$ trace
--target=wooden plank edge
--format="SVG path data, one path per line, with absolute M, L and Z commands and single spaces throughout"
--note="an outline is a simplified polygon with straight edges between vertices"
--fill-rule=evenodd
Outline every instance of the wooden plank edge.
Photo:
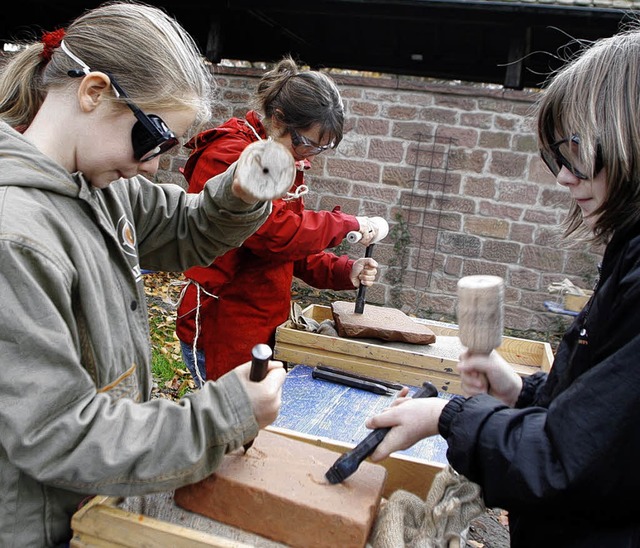
M 457 358 L 432 354 L 427 354 L 416 350 L 400 349 L 355 338 L 351 339 L 325 335 L 288 328 L 281 325 L 276 329 L 276 344 L 290 344 L 352 356 L 357 356 L 363 359 L 379 360 L 422 368 L 435 367 L 450 367 L 458 362 Z M 504 337 L 501 345 L 497 350 L 505 360 L 518 369 L 520 374 L 529 374 L 544 368 L 547 364 L 549 354 L 552 355 L 551 346 L 546 342 Z
M 97 496 L 72 516 L 71 526 L 74 534 L 70 544 L 71 548 L 97 547 L 102 546 L 137 548 L 141 546 L 170 546 L 174 548 L 250 548 L 250 545 L 229 539 L 139 514 L 130 512 L 117 507 L 122 498 L 117 497 Z
M 336 353 L 289 344 L 280 341 L 275 344 L 274 353 L 275 359 L 295 364 L 302 364 L 312 367 L 320 365 L 328 365 L 337 367 L 341 369 L 390 381 L 419 387 L 425 381 L 430 381 L 442 392 L 461 394 L 461 381 L 456 369 L 457 363 L 453 363 L 442 372 L 436 369 L 418 368 L 392 362 L 367 360 L 355 356 Z M 516 372 L 523 377 L 531 374 L 541 369 L 511 364 Z
M 503 357 L 514 366 L 528 366 L 548 371 L 547 367 L 553 362 L 553 353 L 550 343 L 543 341 L 539 341 L 515 337 L 505 336 L 498 350 Z M 332 319 L 331 308 L 324 305 L 311 304 L 302 311 L 305 316 L 321 321 L 325 319 Z M 458 332 L 457 326 L 450 324 L 440 325 L 440 322 L 432 322 L 428 320 L 413 318 L 416 322 L 430 326 L 436 335 L 456 336 Z M 303 333 L 309 336 L 317 334 L 294 329 L 290 320 L 277 327 L 276 336 L 278 330 L 287 331 L 298 334 Z M 339 337 L 323 336 L 335 341 L 345 340 Z M 365 344 L 355 339 L 351 339 L 356 345 Z M 401 352 L 414 354 L 409 351 L 392 349 Z M 379 348 L 389 348 L 379 344 Z M 519 357 L 521 361 L 514 359 Z
M 461 389 L 459 376 L 453 372 L 441 373 L 431 370 L 418 369 L 387 362 L 370 361 L 342 355 L 309 351 L 305 347 L 284 345 L 276 343 L 275 354 L 276 359 L 296 364 L 302 364 L 312 367 L 319 365 L 327 365 L 385 380 L 413 386 L 419 386 L 425 381 L 430 381 L 442 392 L 454 393 L 459 394 Z

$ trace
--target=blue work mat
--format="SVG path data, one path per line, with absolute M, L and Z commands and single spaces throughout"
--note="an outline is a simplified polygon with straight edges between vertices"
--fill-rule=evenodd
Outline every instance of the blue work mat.
M 313 368 L 305 365 L 297 365 L 287 373 L 283 388 L 281 411 L 273 426 L 289 429 L 309 435 L 323 437 L 343 442 L 358 444 L 372 431 L 364 426 L 366 419 L 389 407 L 396 395 L 385 396 L 320 379 L 313 379 L 311 375 Z M 410 448 L 397 453 L 440 463 L 447 464 L 446 453 L 447 446 L 445 440 L 438 435 L 420 441 Z M 449 398 L 452 396 L 441 393 L 439 397 Z M 412 394 L 418 387 L 410 387 Z

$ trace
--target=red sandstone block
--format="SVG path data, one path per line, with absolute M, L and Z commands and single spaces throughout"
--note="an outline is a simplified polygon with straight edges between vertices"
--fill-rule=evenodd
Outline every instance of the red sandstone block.
M 378 510 L 387 473 L 383 466 L 364 461 L 357 471 L 342 483 L 333 485 L 326 480 L 325 474 L 339 457 L 339 453 L 262 430 L 246 454 L 241 449 L 225 456 L 221 465 L 215 473 L 200 482 L 176 490 L 174 499 L 177 505 L 187 510 L 294 547 L 307 548 L 364 547 Z
M 435 343 L 436 339 L 435 333 L 427 326 L 414 321 L 401 310 L 387 307 L 369 305 L 365 308 L 364 313 L 355 313 L 355 306 L 353 302 L 335 301 L 331 305 L 332 313 L 338 334 L 342 337 L 351 338 L 376 338 L 388 341 L 397 341 L 423 345 Z

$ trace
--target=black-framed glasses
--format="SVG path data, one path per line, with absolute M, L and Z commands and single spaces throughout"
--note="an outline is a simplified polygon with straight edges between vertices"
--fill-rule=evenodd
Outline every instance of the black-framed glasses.
M 540 149 L 541 158 L 554 176 L 558 175 L 563 166 L 567 168 L 573 175 L 580 179 L 585 180 L 591 178 L 586 174 L 589 170 L 589 167 L 582 166 L 579 161 L 579 154 L 580 138 L 576 133 L 569 137 L 555 142 L 549 146 L 549 150 L 545 149 Z M 594 169 L 595 175 L 602 169 L 603 165 L 601 150 L 599 144 L 597 147 Z M 568 158 L 572 158 L 571 162 Z
M 175 135 L 161 118 L 154 114 L 146 114 L 134 103 L 130 99 L 124 90 L 118 83 L 113 75 L 106 71 L 101 71 L 109 77 L 111 85 L 115 92 L 117 97 L 122 98 L 133 113 L 137 121 L 132 128 L 131 137 L 135 160 L 141 162 L 146 162 L 166 152 L 176 146 L 179 142 Z M 60 45 L 62 50 L 72 59 L 80 65 L 83 69 L 71 69 L 67 74 L 71 77 L 80 77 L 91 72 L 90 67 L 79 58 L 70 52 L 63 39 Z
M 303 157 L 317 155 L 329 149 L 334 148 L 334 141 L 326 145 L 319 145 L 310 140 L 306 136 L 302 135 L 292 128 L 289 128 L 293 149 L 297 155 Z

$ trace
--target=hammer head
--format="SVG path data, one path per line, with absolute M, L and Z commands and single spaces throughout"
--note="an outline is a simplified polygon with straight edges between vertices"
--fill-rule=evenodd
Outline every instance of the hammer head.
M 457 314 L 460 342 L 473 353 L 488 354 L 494 349 L 500 346 L 502 340 L 503 322 L 504 284 L 502 277 L 485 275 L 475 275 L 461 278 L 458 282 L 457 287 L 458 297 Z

